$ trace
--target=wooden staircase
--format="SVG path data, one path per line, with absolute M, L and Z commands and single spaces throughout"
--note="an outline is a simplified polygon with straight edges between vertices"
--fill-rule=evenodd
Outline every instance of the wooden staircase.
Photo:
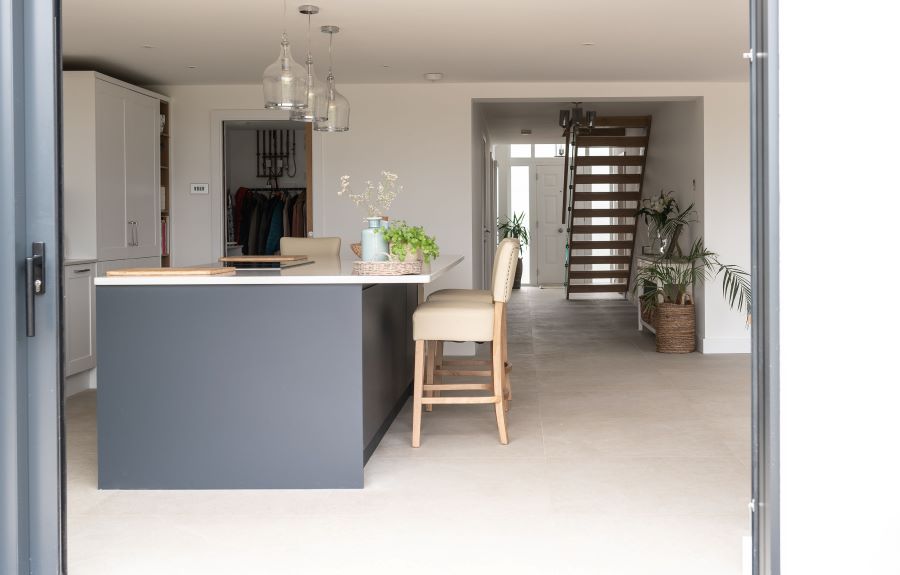
M 651 116 L 592 117 L 590 125 L 570 123 L 563 134 L 567 141 L 563 223 L 567 225 L 568 237 L 566 248 L 566 298 L 572 294 L 606 292 L 627 294 L 630 286 L 637 220 L 635 216 L 640 204 L 651 123 Z

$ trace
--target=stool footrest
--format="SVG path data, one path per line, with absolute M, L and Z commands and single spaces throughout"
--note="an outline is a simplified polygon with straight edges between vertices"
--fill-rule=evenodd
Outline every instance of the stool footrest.
M 468 370 L 446 369 L 439 369 L 441 368 L 433 370 L 435 375 L 449 376 L 454 377 L 461 376 L 484 377 L 492 377 L 492 370 Z
M 440 397 L 424 397 L 420 400 L 422 404 L 495 404 L 501 401 L 499 398 L 493 396 L 473 397 L 451 397 L 444 396 Z
M 422 388 L 426 391 L 451 391 L 474 390 L 482 390 L 493 391 L 493 385 L 486 383 L 449 383 L 447 384 L 425 384 Z

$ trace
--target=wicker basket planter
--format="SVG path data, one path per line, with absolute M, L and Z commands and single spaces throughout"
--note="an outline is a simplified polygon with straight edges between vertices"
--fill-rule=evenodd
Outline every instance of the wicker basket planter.
M 663 353 L 690 353 L 696 350 L 696 320 L 694 304 L 660 303 L 657 308 L 655 320 L 656 338 L 656 351 Z

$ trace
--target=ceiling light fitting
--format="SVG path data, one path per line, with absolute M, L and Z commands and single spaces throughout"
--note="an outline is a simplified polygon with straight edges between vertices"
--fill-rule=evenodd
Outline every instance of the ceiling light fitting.
M 432 73 L 426 73 L 423 75 L 425 80 L 432 82 L 436 82 L 442 80 L 444 75 L 438 72 L 434 72 Z
M 580 106 L 581 102 L 573 102 L 573 107 L 570 109 L 564 109 L 559 111 L 559 126 L 564 129 L 568 129 L 570 126 L 583 127 L 592 127 L 596 117 L 596 111 L 589 111 L 585 112 Z
M 313 60 L 311 54 L 311 16 L 319 12 L 319 7 L 314 5 L 302 5 L 298 7 L 299 13 L 307 16 L 307 43 L 305 97 L 305 105 L 291 110 L 290 119 L 294 121 L 309 122 L 319 122 L 327 119 L 327 104 L 325 90 L 321 81 L 316 78 L 313 67 Z
M 291 111 L 306 107 L 306 90 L 307 70 L 295 61 L 292 55 L 291 48 L 287 35 L 287 19 L 286 0 L 283 0 L 283 30 L 281 42 L 281 52 L 277 60 L 265 69 L 263 76 L 264 108 Z
M 339 27 L 326 25 L 321 27 L 321 32 L 329 34 L 329 71 L 326 79 L 325 96 L 326 116 L 325 120 L 316 121 L 314 128 L 316 131 L 333 132 L 343 132 L 349 130 L 349 118 L 350 108 L 348 100 L 335 89 L 335 77 L 333 73 L 333 36 L 340 31 Z
M 311 52 L 311 16 L 319 13 L 319 7 L 314 5 L 300 5 L 297 12 L 307 17 L 307 46 L 305 64 L 300 64 L 294 60 L 287 34 L 287 0 L 283 0 L 283 11 L 284 25 L 281 44 L 281 53 L 276 61 L 264 70 L 263 80 L 264 104 L 267 109 L 290 111 L 290 120 L 314 123 L 317 130 L 324 131 L 345 131 L 349 129 L 349 102 L 334 89 L 333 61 L 330 65 L 327 86 L 316 77 Z M 339 28 L 335 26 L 323 26 L 322 32 L 328 33 L 333 42 L 333 34 L 338 32 Z M 330 42 L 328 55 L 332 55 L 333 46 Z M 329 118 L 329 108 L 334 112 L 333 117 Z

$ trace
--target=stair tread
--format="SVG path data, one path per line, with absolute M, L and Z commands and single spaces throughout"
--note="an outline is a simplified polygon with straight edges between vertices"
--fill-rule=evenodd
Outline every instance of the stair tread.
M 574 201 L 639 201 L 641 196 L 641 192 L 580 192 L 576 191 L 574 194 Z
M 630 225 L 625 224 L 613 225 L 589 224 L 576 224 L 571 227 L 573 233 L 577 234 L 598 233 L 634 233 L 636 226 L 632 224 Z
M 575 156 L 575 166 L 643 166 L 645 158 L 644 154 L 638 155 L 614 156 L 589 156 L 579 155 Z
M 574 217 L 636 217 L 636 208 L 612 208 L 604 209 L 582 208 L 575 208 L 572 213 Z
M 614 184 L 640 184 L 642 179 L 642 174 L 575 174 L 574 179 L 574 184 L 590 184 L 594 183 L 601 184 L 605 183 Z
M 585 147 L 609 147 L 632 148 L 646 148 L 649 138 L 646 136 L 576 136 L 575 143 L 576 148 Z
M 585 240 L 576 240 L 571 242 L 571 249 L 575 250 L 580 249 L 631 249 L 633 244 L 632 240 L 615 240 L 607 241 Z
M 583 293 L 604 292 L 625 293 L 629 290 L 627 284 L 622 283 L 620 284 L 570 284 L 568 287 L 568 293 Z
M 573 270 L 569 272 L 569 277 L 573 279 L 609 278 L 629 278 L 631 275 L 631 270 Z
M 601 264 L 630 264 L 632 257 L 631 255 L 620 255 L 600 256 L 592 255 L 588 256 L 572 255 L 569 260 L 570 265 Z

